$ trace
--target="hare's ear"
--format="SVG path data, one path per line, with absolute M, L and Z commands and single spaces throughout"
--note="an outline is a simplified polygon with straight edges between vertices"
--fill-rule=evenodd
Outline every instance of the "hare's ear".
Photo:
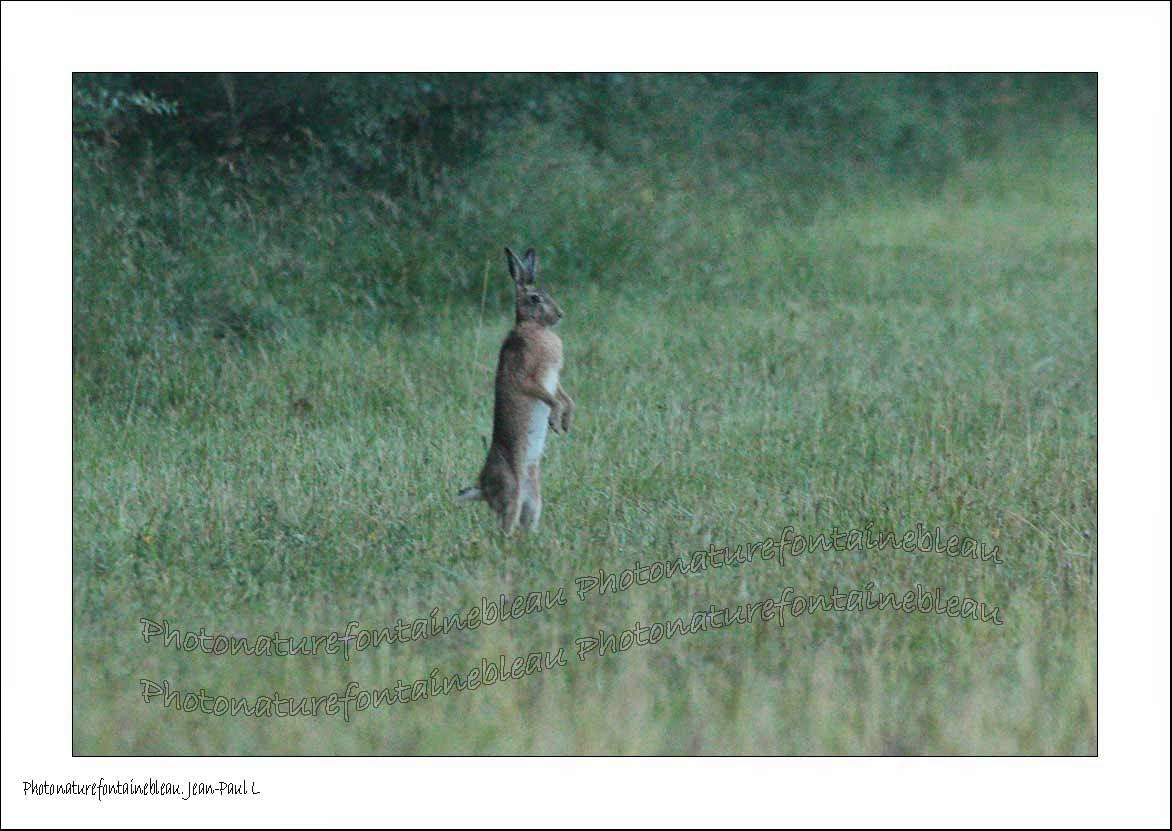
M 520 259 L 509 247 L 505 248 L 510 275 L 517 285 L 532 285 L 535 281 L 535 268 L 536 264 L 535 255 L 531 248 L 527 253 L 524 260 Z

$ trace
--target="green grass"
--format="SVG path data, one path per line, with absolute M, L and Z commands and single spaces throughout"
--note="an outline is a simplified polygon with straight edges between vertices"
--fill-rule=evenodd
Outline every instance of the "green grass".
M 801 226 L 726 200 L 703 205 L 649 189 L 642 197 L 652 231 L 624 256 L 627 270 L 576 275 L 573 248 L 523 236 L 493 239 L 471 253 L 384 251 L 358 227 L 283 238 L 281 206 L 255 207 L 261 218 L 208 233 L 220 248 L 198 264 L 159 252 L 198 250 L 202 240 L 159 242 L 127 231 L 75 229 L 75 259 L 97 280 L 246 266 L 231 254 L 235 236 L 262 272 L 276 263 L 325 276 L 356 258 L 385 257 L 372 270 L 463 256 L 448 302 L 442 284 L 417 301 L 410 325 L 371 324 L 359 316 L 308 326 L 258 282 L 251 310 L 273 308 L 272 336 L 213 337 L 210 328 L 139 338 L 132 323 L 165 319 L 151 305 L 108 312 L 128 325 L 89 335 L 74 366 L 74 752 L 80 754 L 1091 754 L 1096 752 L 1096 347 L 1094 134 L 1070 129 L 1009 155 L 969 161 L 935 193 L 897 190 L 824 208 Z M 503 540 L 484 506 L 457 507 L 454 492 L 475 480 L 491 425 L 492 367 L 511 320 L 501 245 L 536 245 L 549 289 L 566 311 L 564 385 L 579 404 L 572 433 L 550 438 L 543 466 L 545 509 L 537 537 Z M 829 613 L 701 633 L 578 663 L 574 638 L 777 595 L 786 584 L 806 594 L 868 583 L 900 594 L 919 583 L 1000 606 L 1005 625 L 885 611 Z M 487 688 L 340 718 L 250 719 L 177 712 L 141 701 L 139 678 L 221 695 L 327 695 L 354 679 L 365 688 L 469 669 L 482 658 L 564 648 L 570 665 Z M 467 609 L 482 597 L 542 590 L 565 585 L 568 604 L 514 621 L 351 656 L 215 657 L 142 642 L 140 617 L 218 633 L 309 635 Z M 711 570 L 578 602 L 574 577 L 800 531 L 864 528 L 903 532 L 920 523 L 1001 546 L 1003 565 L 894 551 L 811 553 L 790 561 Z M 561 238 L 587 247 L 607 193 L 595 188 L 583 222 Z M 603 229 L 602 246 L 618 245 L 616 226 Z M 486 219 L 462 241 L 495 229 Z M 101 321 L 101 302 L 82 309 Z

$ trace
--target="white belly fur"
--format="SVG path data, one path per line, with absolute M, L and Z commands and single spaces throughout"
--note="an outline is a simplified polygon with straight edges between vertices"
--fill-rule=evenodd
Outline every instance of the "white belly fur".
M 540 401 L 534 401 L 531 412 L 526 437 L 525 468 L 539 461 L 543 451 L 548 429 L 548 420 L 550 413 L 550 406 Z M 542 380 L 544 388 L 549 392 L 551 396 L 556 395 L 559 373 L 557 367 L 548 370 Z

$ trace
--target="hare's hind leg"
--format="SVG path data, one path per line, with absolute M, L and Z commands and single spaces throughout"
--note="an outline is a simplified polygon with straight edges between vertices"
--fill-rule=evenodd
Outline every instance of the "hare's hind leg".
M 501 529 L 507 535 L 512 535 L 521 520 L 524 503 L 518 490 L 514 490 L 505 501 L 500 512 Z
M 487 470 L 483 480 L 482 489 L 485 493 L 485 497 L 494 513 L 498 516 L 502 531 L 507 535 L 511 534 L 518 525 L 522 505 L 520 484 L 512 471 L 502 467 L 495 467 Z
M 531 464 L 526 472 L 524 482 L 521 489 L 521 499 L 522 507 L 519 519 L 522 529 L 526 531 L 536 531 L 539 523 L 542 505 L 540 490 L 539 468 L 537 464 Z

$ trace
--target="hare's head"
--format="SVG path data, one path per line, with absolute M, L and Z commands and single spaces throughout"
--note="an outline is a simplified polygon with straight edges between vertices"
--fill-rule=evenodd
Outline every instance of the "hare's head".
M 534 249 L 529 249 L 522 258 L 518 258 L 510 248 L 505 248 L 510 274 L 515 282 L 516 292 L 516 322 L 532 321 L 550 327 L 556 325 L 563 316 L 563 312 L 546 291 L 536 286 L 537 270 L 537 259 Z

